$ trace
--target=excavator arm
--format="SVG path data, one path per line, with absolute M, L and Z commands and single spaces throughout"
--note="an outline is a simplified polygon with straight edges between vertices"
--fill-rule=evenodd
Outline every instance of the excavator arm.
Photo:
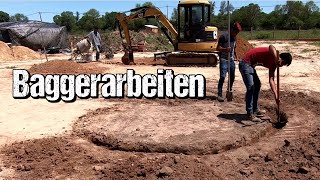
M 131 40 L 128 26 L 128 22 L 129 22 L 135 19 L 146 18 L 155 18 L 157 21 L 157 23 L 161 23 L 164 28 L 160 28 L 168 38 L 173 45 L 175 49 L 177 48 L 178 40 L 178 33 L 170 22 L 165 16 L 158 8 L 146 6 L 147 7 L 141 7 L 130 10 L 131 14 L 127 16 L 125 13 L 118 13 L 117 16 L 118 26 L 120 33 L 121 38 L 126 40 L 127 41 L 122 43 L 124 47 L 125 51 L 125 55 L 122 57 L 122 61 L 124 64 L 128 64 L 133 63 L 133 54 Z M 121 29 L 123 30 L 125 38 L 122 37 Z

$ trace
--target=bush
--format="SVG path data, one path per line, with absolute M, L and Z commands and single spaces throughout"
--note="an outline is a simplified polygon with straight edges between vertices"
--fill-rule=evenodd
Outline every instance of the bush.
M 320 31 L 316 29 L 312 29 L 312 33 L 313 35 L 317 35 L 320 34 Z
M 260 33 L 256 35 L 255 38 L 258 39 L 269 39 L 270 35 L 269 33 Z

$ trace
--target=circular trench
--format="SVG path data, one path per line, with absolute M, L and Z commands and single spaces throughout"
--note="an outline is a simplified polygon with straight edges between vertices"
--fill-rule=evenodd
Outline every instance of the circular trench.
M 114 150 L 148 152 L 187 154 L 214 154 L 247 145 L 257 141 L 260 138 L 271 132 L 272 126 L 268 121 L 254 123 L 246 120 L 245 110 L 243 103 L 230 102 L 218 103 L 209 98 L 204 100 L 178 99 L 144 100 L 146 99 L 134 100 L 122 100 L 109 107 L 101 108 L 91 112 L 79 118 L 73 127 L 76 134 L 87 138 L 95 144 L 101 146 Z

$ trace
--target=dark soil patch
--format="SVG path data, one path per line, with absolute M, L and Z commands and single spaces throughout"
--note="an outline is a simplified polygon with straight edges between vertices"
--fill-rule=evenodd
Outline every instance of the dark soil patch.
M 14 169 L 20 174 L 22 179 L 28 178 L 34 179 L 53 178 L 62 174 L 66 176 L 70 176 L 79 173 L 79 171 L 75 169 L 82 164 L 90 164 L 94 163 L 92 159 L 88 154 L 87 156 L 87 151 L 65 138 L 58 138 L 55 137 L 51 138 L 46 138 L 13 143 L 12 145 L 5 146 L 2 151 L 6 156 L 6 158 L 4 161 L 7 166 Z
M 246 175 L 247 177 L 259 179 L 263 176 L 273 179 L 317 179 L 320 175 L 320 128 L 316 129 L 316 130 L 306 137 L 301 137 L 295 141 L 291 142 L 285 140 L 283 146 L 273 152 L 269 152 L 267 156 L 259 158 L 259 160 L 251 158 L 241 164 L 253 172 L 252 174 Z
M 50 178 L 57 179 L 64 179 L 68 178 L 75 179 L 97 179 L 101 178 L 106 179 L 155 179 L 159 178 L 172 179 L 183 179 L 187 177 L 191 179 L 205 179 L 218 178 L 214 173 L 211 167 L 201 162 L 195 157 L 181 155 L 165 154 L 155 154 L 127 153 L 111 151 L 104 149 L 100 149 L 97 153 L 96 148 L 93 144 L 89 144 L 86 148 L 73 142 L 76 139 L 68 138 L 45 138 L 39 140 L 25 141 L 17 143 L 4 147 L 1 153 L 5 155 L 4 163 L 5 167 L 12 168 L 18 173 L 18 179 L 46 179 Z

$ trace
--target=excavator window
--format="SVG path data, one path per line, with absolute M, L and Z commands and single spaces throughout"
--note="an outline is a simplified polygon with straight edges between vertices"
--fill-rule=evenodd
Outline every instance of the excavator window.
M 209 24 L 210 20 L 210 6 L 202 4 L 190 4 L 186 5 L 179 5 L 178 10 L 178 32 L 180 40 L 187 42 L 195 42 L 200 40 L 201 42 L 204 38 L 204 29 L 207 24 Z

